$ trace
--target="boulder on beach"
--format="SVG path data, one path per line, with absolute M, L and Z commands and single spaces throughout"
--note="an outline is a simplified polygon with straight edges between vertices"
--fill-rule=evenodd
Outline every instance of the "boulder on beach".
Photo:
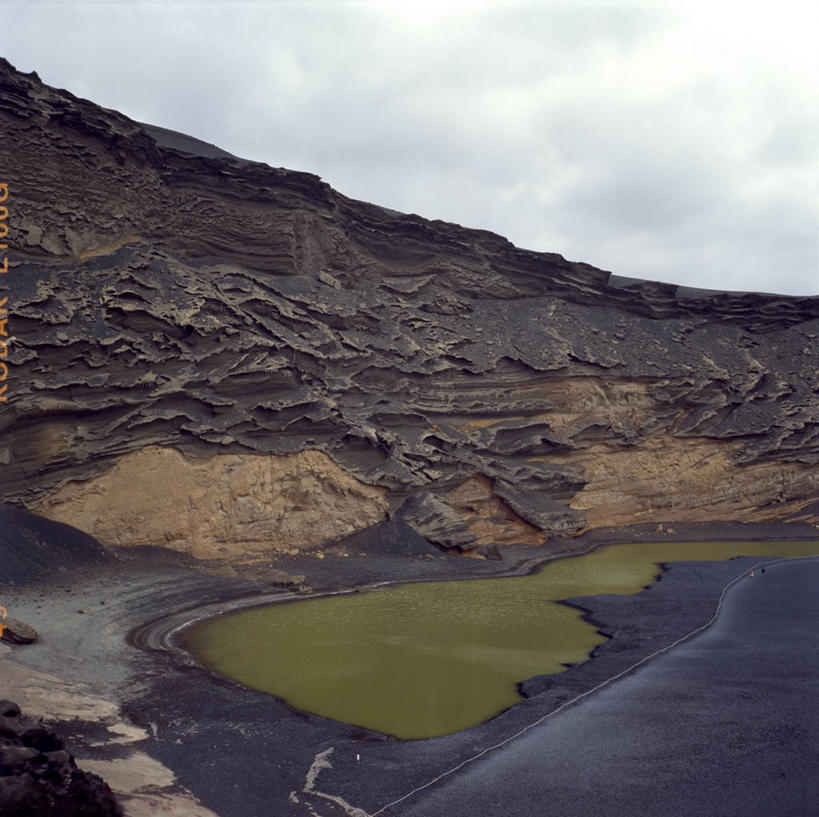
M 27 644 L 32 643 L 37 640 L 38 634 L 35 629 L 16 619 L 7 617 L 0 622 L 0 640 L 13 644 Z

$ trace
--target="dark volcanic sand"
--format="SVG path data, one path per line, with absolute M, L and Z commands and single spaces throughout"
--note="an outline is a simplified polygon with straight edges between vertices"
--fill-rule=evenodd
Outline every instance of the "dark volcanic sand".
M 612 639 L 598 648 L 593 659 L 558 676 L 530 679 L 522 688 L 531 698 L 484 724 L 454 735 L 423 741 L 402 741 L 292 710 L 274 698 L 216 677 L 176 651 L 143 647 L 162 643 L 167 626 L 140 627 L 182 609 L 273 591 L 262 582 L 210 575 L 176 555 L 156 549 L 136 550 L 119 559 L 96 559 L 93 548 L 84 543 L 85 564 L 77 569 L 63 554 L 42 572 L 51 529 L 38 531 L 37 572 L 27 583 L 17 560 L 13 586 L 4 576 L 2 604 L 42 633 L 38 644 L 8 649 L 0 661 L 0 678 L 19 683 L 20 670 L 49 673 L 66 682 L 62 702 L 47 708 L 59 690 L 43 680 L 26 687 L 47 716 L 63 720 L 56 725 L 79 760 L 104 761 L 90 769 L 106 777 L 106 768 L 150 757 L 174 772 L 176 781 L 156 779 L 155 789 L 125 802 L 135 810 L 150 799 L 190 793 L 220 817 L 367 815 L 498 741 L 710 619 L 722 588 L 760 558 L 672 565 L 658 582 L 634 597 L 598 596 L 577 601 Z M 565 711 L 561 715 L 384 814 L 438 815 L 443 814 L 807 814 L 790 808 L 816 795 L 817 713 L 807 700 L 817 692 L 817 561 L 780 565 L 741 582 L 731 591 L 717 627 Z M 502 562 L 479 561 L 442 554 L 397 555 L 381 542 L 364 557 L 289 560 L 277 567 L 307 576 L 307 583 L 318 589 L 393 579 L 441 578 L 505 572 L 544 553 L 523 548 Z M 678 538 L 816 538 L 815 529 L 778 526 L 676 526 Z M 107 727 L 121 728 L 133 730 L 126 742 L 116 743 Z M 647 529 L 632 529 L 631 539 L 657 538 Z M 757 789 L 765 792 L 726 798 L 725 793 Z M 571 544 L 583 550 L 604 535 Z M 163 814 L 158 800 L 143 814 Z M 625 530 L 611 533 L 610 541 L 628 538 Z M 754 813 L 749 800 L 768 805 Z M 194 808 L 178 814 L 207 814 Z M 733 671 L 728 694 L 723 683 Z
M 707 632 L 587 698 L 502 748 L 389 812 L 410 817 L 469 817 L 476 814 L 501 814 L 511 817 L 630 815 L 806 817 L 819 809 L 819 629 L 819 559 L 781 562 L 739 583 L 730 593 L 717 621 Z

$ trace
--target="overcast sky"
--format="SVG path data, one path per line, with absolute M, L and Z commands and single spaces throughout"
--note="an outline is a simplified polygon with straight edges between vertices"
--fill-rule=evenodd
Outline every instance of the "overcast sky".
M 344 194 L 406 212 L 492 230 L 525 248 L 554 252 L 624 275 L 712 288 L 818 294 L 817 149 L 819 138 L 816 0 L 636 2 L 389 2 L 111 2 L 0 2 L 0 52 L 22 71 L 36 70 L 44 81 L 141 120 L 189 133 L 243 157 L 318 174 Z

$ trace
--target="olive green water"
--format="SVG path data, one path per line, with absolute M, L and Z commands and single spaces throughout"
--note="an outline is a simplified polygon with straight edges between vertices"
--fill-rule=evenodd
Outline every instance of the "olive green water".
M 660 562 L 727 559 L 737 555 L 795 556 L 819 554 L 819 542 L 735 542 L 727 543 L 677 543 L 618 545 L 601 548 L 587 555 L 549 563 L 532 575 L 510 578 L 414 583 L 380 591 L 269 605 L 209 619 L 185 631 L 185 645 L 213 670 L 254 688 L 278 695 L 295 708 L 406 738 L 422 738 L 454 732 L 483 721 L 521 700 L 516 684 L 532 675 L 563 672 L 567 663 L 582 661 L 604 639 L 573 609 L 554 602 L 561 599 L 603 593 L 634 594 L 657 577 Z

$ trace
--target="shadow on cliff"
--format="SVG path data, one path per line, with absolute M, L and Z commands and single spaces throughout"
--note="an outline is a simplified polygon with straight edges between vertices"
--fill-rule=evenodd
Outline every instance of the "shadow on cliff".
M 183 554 L 166 548 L 149 546 L 114 549 L 107 547 L 90 535 L 74 527 L 39 516 L 0 502 L 0 586 L 19 585 L 38 580 L 55 580 L 59 575 L 78 568 L 96 568 L 134 560 L 146 563 L 159 562 L 166 564 L 188 565 L 195 561 Z

